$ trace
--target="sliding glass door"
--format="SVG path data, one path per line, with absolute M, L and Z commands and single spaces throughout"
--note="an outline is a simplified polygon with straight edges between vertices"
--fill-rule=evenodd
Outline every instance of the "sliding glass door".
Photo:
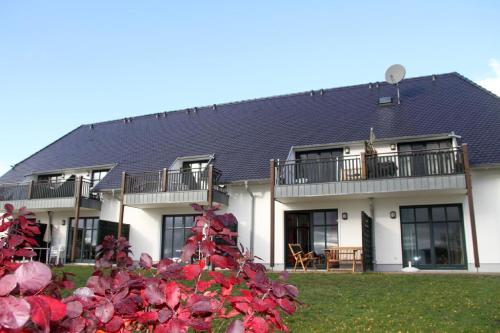
M 466 268 L 466 256 L 463 226 L 462 206 L 458 204 L 442 205 L 423 206 L 401 207 L 400 212 L 401 222 L 403 257 L 403 266 L 407 267 L 410 260 L 414 266 L 429 269 Z
M 171 215 L 163 217 L 162 234 L 162 250 L 161 257 L 173 259 L 181 257 L 183 247 L 187 239 L 192 233 L 191 229 L 194 225 L 196 215 Z
M 294 260 L 289 249 L 288 244 L 300 244 L 304 253 L 312 251 L 320 258 L 324 258 L 324 251 L 327 247 L 338 245 L 338 215 L 337 210 L 323 210 L 319 211 L 286 212 L 285 216 L 285 240 L 286 266 L 293 266 Z M 320 265 L 325 261 L 320 260 Z
M 76 250 L 74 259 L 78 262 L 89 262 L 95 260 L 95 249 L 97 245 L 98 239 L 99 217 L 87 217 L 85 218 L 80 218 L 77 224 Z M 70 260 L 74 230 L 76 223 L 75 218 L 70 218 L 70 227 L 68 232 L 67 255 L 67 260 Z

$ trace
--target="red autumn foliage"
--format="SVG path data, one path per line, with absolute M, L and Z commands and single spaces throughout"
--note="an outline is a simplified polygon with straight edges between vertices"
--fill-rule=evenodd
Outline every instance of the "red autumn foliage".
M 238 222 L 232 214 L 216 214 L 217 207 L 207 208 L 193 204 L 194 209 L 204 214 L 196 219 L 192 235 L 187 241 L 183 251 L 183 264 L 165 258 L 154 265 L 149 254 L 141 254 L 138 267 L 133 265 L 130 246 L 124 238 L 116 239 L 108 235 L 98 247 L 94 272 L 84 287 L 76 289 L 71 296 L 61 299 L 60 290 L 74 288 L 67 275 L 54 276 L 46 265 L 36 262 L 19 264 L 12 259 L 18 254 L 35 255 L 27 251 L 19 252 L 26 246 L 34 245 L 33 236 L 39 232 L 38 227 L 26 218 L 31 214 L 22 209 L 16 213 L 11 205 L 6 205 L 0 229 L 6 233 L 0 240 L 0 332 L 150 332 L 154 333 L 200 331 L 216 332 L 222 330 L 229 333 L 288 331 L 282 320 L 282 314 L 292 315 L 296 310 L 298 292 L 297 288 L 285 282 L 287 275 L 282 273 L 280 280 L 270 280 L 263 265 L 254 262 L 249 252 L 236 246 L 233 233 L 229 229 Z M 206 273 L 208 263 L 219 270 Z

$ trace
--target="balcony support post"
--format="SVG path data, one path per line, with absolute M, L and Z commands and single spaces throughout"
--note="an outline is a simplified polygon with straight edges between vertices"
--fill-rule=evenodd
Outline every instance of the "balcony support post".
M 366 180 L 367 178 L 367 170 L 366 165 L 367 167 L 366 160 L 366 156 L 365 152 L 362 152 L 360 156 L 361 168 L 361 178 L 362 180 Z
M 166 168 L 165 167 L 162 171 L 162 183 L 161 188 L 162 192 L 167 192 L 168 186 L 168 169 Z
M 70 255 L 71 262 L 75 262 L 74 261 L 76 254 L 76 244 L 78 228 L 78 225 L 80 217 L 80 210 L 82 193 L 83 177 L 84 176 L 80 176 L 77 180 L 76 186 L 75 203 L 75 220 L 74 218 L 75 225 L 73 231 L 72 237 L 71 252 L 71 257 Z M 71 221 L 69 224 L 69 228 L 71 228 Z
M 119 218 L 118 225 L 117 238 L 121 237 L 122 235 L 122 231 L 124 215 L 124 210 L 125 206 L 124 201 L 125 192 L 125 188 L 127 176 L 126 172 L 122 172 L 121 182 L 120 195 L 120 203 Z
M 32 195 L 34 183 L 34 180 L 31 180 L 29 184 L 28 190 L 28 194 L 27 199 L 32 199 Z
M 464 166 L 464 170 L 466 186 L 467 195 L 469 211 L 471 228 L 472 243 L 473 247 L 474 263 L 476 268 L 480 268 L 480 263 L 478 249 L 477 232 L 476 230 L 475 215 L 473 197 L 472 184 L 470 168 L 468 143 L 463 143 L 462 147 Z
M 275 191 L 276 169 L 276 163 L 274 159 L 271 159 L 270 162 L 270 267 L 273 268 L 275 263 Z
M 211 163 L 208 167 L 208 197 L 207 199 L 209 207 L 212 207 L 213 203 L 213 166 Z

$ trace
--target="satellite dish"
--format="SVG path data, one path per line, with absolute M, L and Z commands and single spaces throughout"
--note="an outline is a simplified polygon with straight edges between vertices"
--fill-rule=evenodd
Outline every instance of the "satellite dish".
M 405 76 L 406 72 L 405 68 L 401 65 L 400 64 L 396 64 L 391 66 L 386 70 L 385 77 L 386 81 L 391 84 L 397 84 L 403 80 Z

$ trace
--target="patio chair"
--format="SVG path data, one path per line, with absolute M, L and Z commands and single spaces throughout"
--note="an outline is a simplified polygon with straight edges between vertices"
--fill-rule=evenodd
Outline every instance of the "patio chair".
M 318 258 L 316 257 L 315 256 L 313 252 L 304 253 L 300 244 L 288 244 L 290 250 L 293 257 L 295 261 L 294 270 L 295 271 L 298 264 L 302 266 L 303 271 L 306 272 L 308 267 L 309 263 L 311 263 L 315 271 L 317 270 L 316 263 L 316 262 Z

